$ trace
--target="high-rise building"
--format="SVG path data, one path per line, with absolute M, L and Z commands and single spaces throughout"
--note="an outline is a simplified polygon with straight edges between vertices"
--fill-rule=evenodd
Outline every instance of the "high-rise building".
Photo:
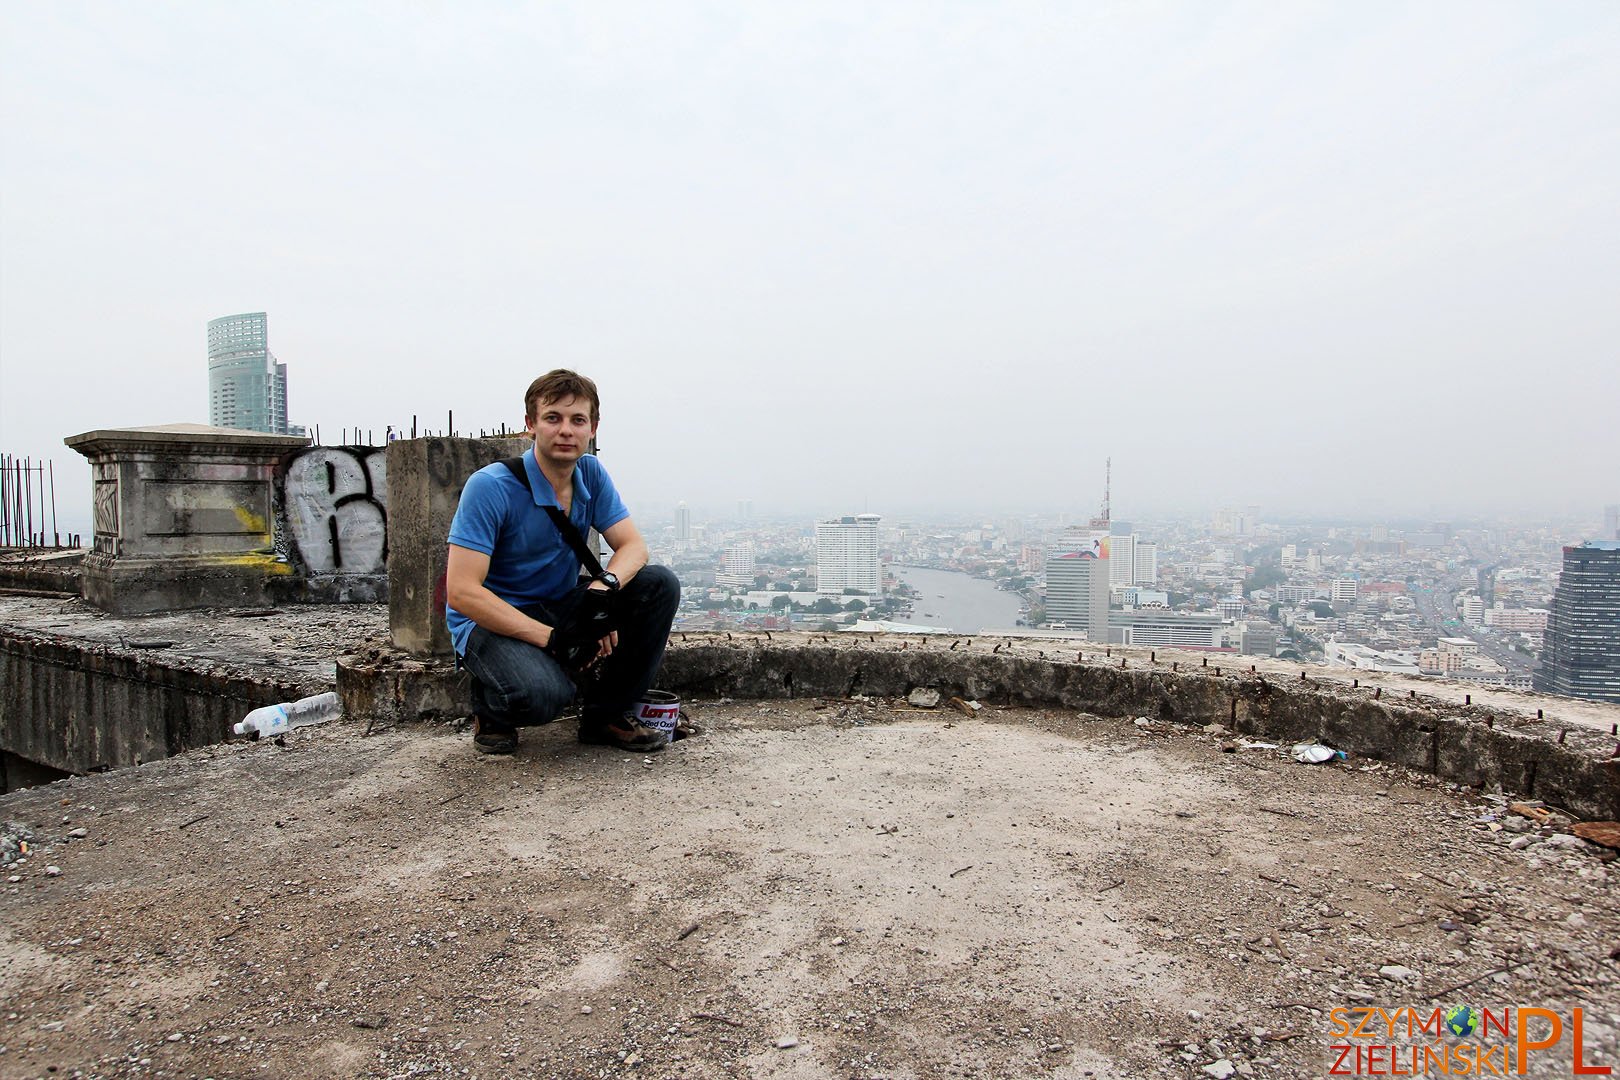
M 1131 531 L 1119 532 L 1120 526 L 1130 529 L 1129 524 L 1115 522 L 1110 539 L 1110 584 L 1115 589 L 1124 589 L 1136 585 L 1149 585 L 1157 583 L 1157 547 L 1155 542 L 1144 538 Z
M 678 541 L 691 541 L 691 530 L 690 511 L 685 502 L 680 502 L 675 512 L 674 539 Z
M 716 584 L 723 587 L 746 588 L 753 586 L 755 579 L 755 550 L 752 541 L 742 541 L 728 545 L 722 555 L 721 566 L 716 576 Z
M 266 312 L 255 312 L 217 318 L 207 323 L 209 379 L 209 415 L 212 426 L 258 431 L 276 434 L 289 434 L 287 403 L 287 365 L 278 363 L 268 347 Z
M 1610 504 L 1605 507 L 1604 528 L 1602 539 L 1613 540 L 1620 540 L 1620 504 Z
M 1108 608 L 1111 583 L 1110 551 L 1112 538 L 1105 533 L 1080 529 L 1047 551 L 1045 563 L 1046 589 L 1046 616 L 1048 623 L 1063 623 L 1067 629 L 1086 632 L 1092 641 L 1104 642 L 1108 640 Z
M 1133 583 L 1139 585 L 1147 585 L 1156 584 L 1158 580 L 1157 545 L 1154 541 L 1138 539 L 1135 544 L 1134 559 L 1135 567 Z
M 1110 536 L 1110 580 L 1112 588 L 1121 589 L 1135 584 L 1135 555 L 1137 540 L 1134 534 L 1128 532 L 1123 534 L 1116 532 Z
M 1597 540 L 1563 548 L 1563 568 L 1549 612 L 1540 664 L 1533 676 L 1534 690 L 1596 700 L 1620 702 L 1620 540 Z
M 1334 603 L 1354 603 L 1357 598 L 1359 590 L 1359 582 L 1354 578 L 1340 578 L 1334 580 L 1331 587 L 1331 598 Z
M 875 514 L 862 514 L 817 522 L 816 530 L 817 566 L 817 592 L 829 595 L 842 595 L 851 590 L 862 595 L 882 596 L 881 565 L 878 542 L 878 525 L 882 516 Z

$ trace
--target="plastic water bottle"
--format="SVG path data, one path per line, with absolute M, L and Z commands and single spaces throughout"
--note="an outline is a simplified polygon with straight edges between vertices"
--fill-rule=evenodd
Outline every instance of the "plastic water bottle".
M 340 699 L 335 692 L 328 692 L 291 702 L 261 707 L 252 711 L 240 722 L 234 725 L 233 730 L 236 735 L 247 735 L 255 739 L 280 735 L 294 728 L 326 722 L 340 715 L 341 711 Z

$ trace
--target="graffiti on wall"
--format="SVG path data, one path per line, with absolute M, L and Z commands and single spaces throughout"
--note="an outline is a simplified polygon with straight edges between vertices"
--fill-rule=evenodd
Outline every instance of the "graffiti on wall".
M 376 575 L 386 574 L 387 538 L 386 452 L 384 447 L 314 447 L 296 452 L 284 461 L 283 509 L 290 555 L 312 575 Z

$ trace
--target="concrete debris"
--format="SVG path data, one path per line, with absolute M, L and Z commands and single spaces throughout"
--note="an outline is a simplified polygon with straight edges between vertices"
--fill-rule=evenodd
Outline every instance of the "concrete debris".
M 775 1044 L 776 1048 L 785 1050 L 795 1048 L 799 1045 L 799 1041 L 796 1037 L 790 1036 L 783 1036 L 775 1040 Z
M 1414 981 L 1419 977 L 1417 972 L 1405 966 L 1392 964 L 1379 967 L 1379 975 L 1386 980 L 1399 982 Z
M 34 838 L 32 830 L 25 824 L 13 821 L 0 822 L 0 865 L 8 865 L 26 856 L 29 847 Z
M 1230 1059 L 1222 1058 L 1203 1066 L 1202 1072 L 1219 1080 L 1227 1080 L 1237 1072 L 1237 1068 Z
M 911 690 L 907 697 L 908 704 L 918 708 L 932 709 L 939 706 L 942 695 L 937 689 L 922 687 Z

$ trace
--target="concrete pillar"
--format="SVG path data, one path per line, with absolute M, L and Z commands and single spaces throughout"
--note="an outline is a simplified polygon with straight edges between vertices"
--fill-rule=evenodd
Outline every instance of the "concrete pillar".
M 91 461 L 95 539 L 82 571 L 82 594 L 87 602 L 114 614 L 136 614 L 204 607 L 273 607 L 267 587 L 271 579 L 290 575 L 291 569 L 273 550 L 272 478 L 279 456 L 308 444 L 309 439 L 189 424 L 89 431 L 63 440 Z
M 388 445 L 386 462 L 389 490 L 388 560 L 390 637 L 394 647 L 417 657 L 451 656 L 453 648 L 445 622 L 445 579 L 449 528 L 465 483 L 472 474 L 484 466 L 521 453 L 533 445 L 531 440 L 521 437 L 480 439 L 436 437 L 394 441 Z

